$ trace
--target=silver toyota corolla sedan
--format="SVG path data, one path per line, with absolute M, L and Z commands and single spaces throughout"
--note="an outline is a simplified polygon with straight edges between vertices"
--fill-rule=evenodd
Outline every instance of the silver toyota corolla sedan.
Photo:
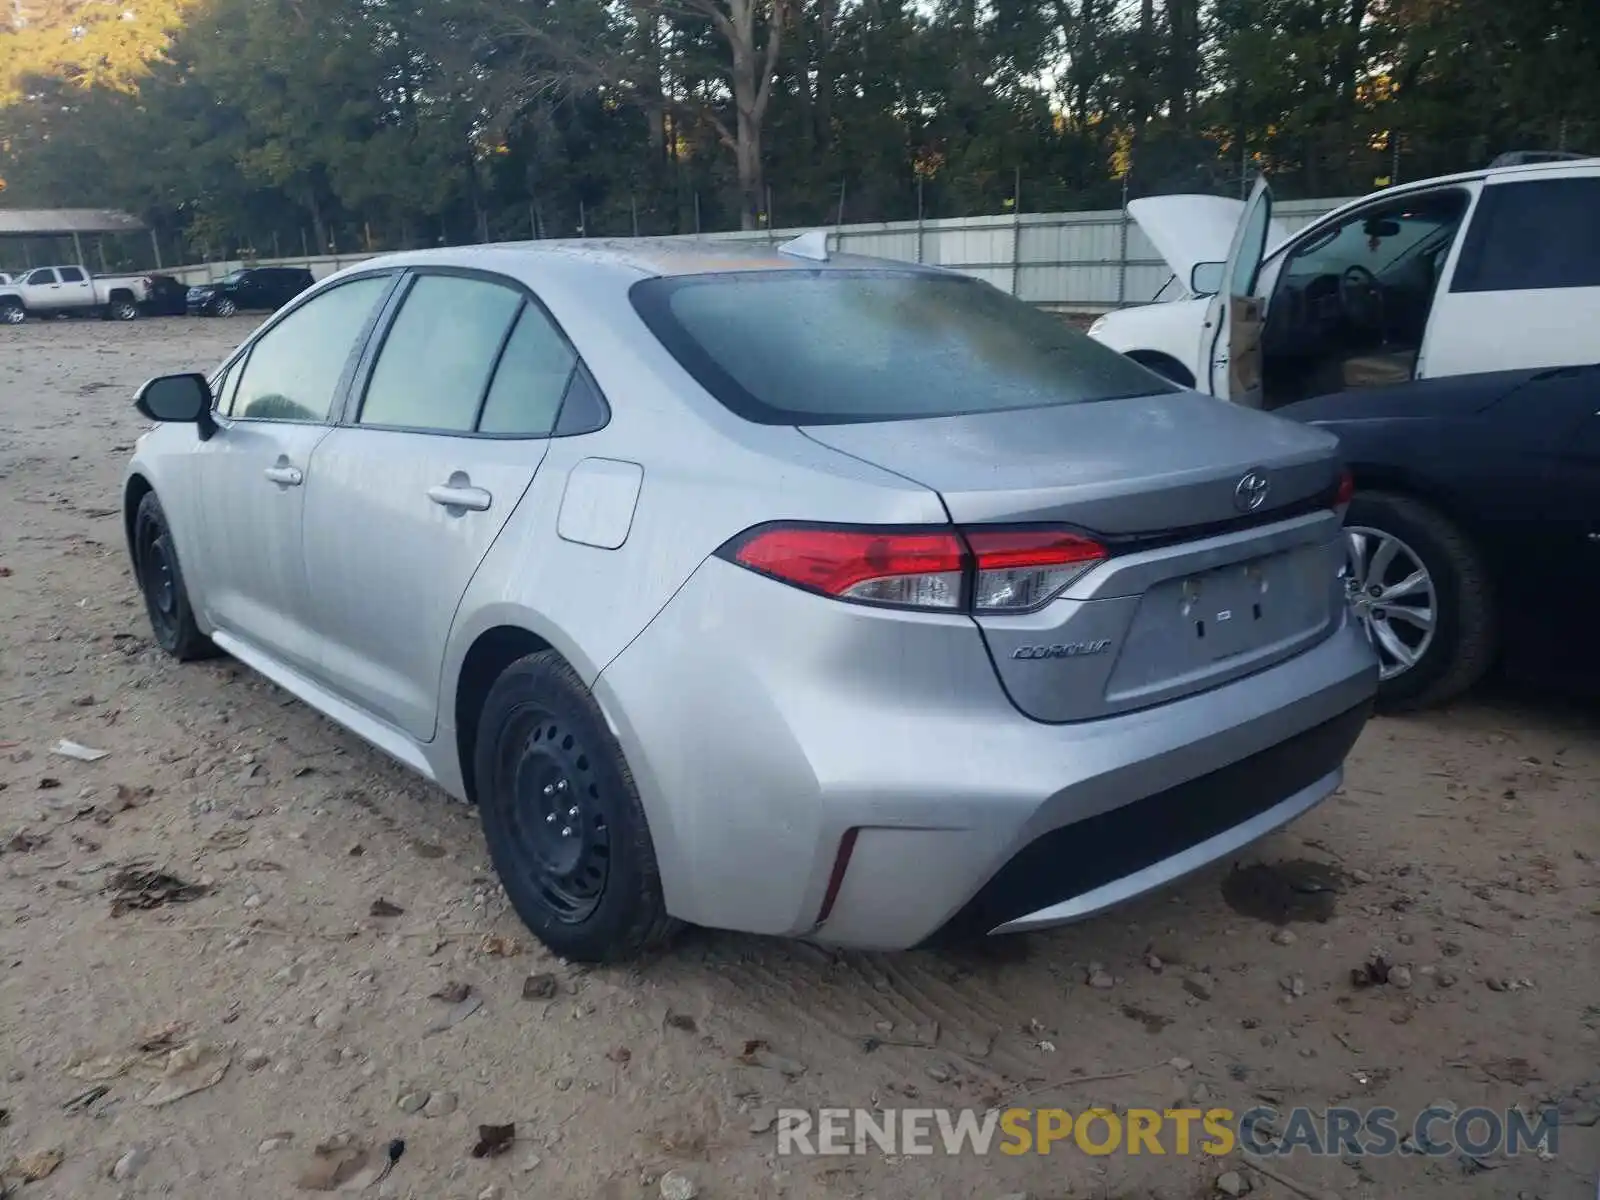
M 627 958 L 684 922 L 882 949 L 1067 923 L 1223 857 L 1310 808 L 1335 788 L 1376 689 L 1375 657 L 1346 608 L 1339 525 L 1348 490 L 1331 436 L 1181 389 L 986 284 L 939 270 L 791 248 L 593 241 L 457 248 L 379 258 L 327 279 L 272 318 L 210 375 L 166 376 L 144 385 L 137 405 L 159 425 L 139 439 L 125 483 L 126 536 L 157 640 L 180 660 L 225 651 L 457 796 L 478 804 L 492 859 L 521 918 L 556 953 L 588 961 Z

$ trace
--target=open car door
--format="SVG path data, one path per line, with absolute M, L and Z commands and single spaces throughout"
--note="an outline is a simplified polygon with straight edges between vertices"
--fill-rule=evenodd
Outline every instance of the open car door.
M 1261 335 L 1264 323 L 1264 299 L 1255 295 L 1272 221 L 1272 195 L 1264 177 L 1258 176 L 1241 215 L 1222 274 L 1222 285 L 1210 299 L 1201 336 L 1199 363 L 1210 371 L 1206 389 L 1215 396 L 1258 408 L 1262 405 Z

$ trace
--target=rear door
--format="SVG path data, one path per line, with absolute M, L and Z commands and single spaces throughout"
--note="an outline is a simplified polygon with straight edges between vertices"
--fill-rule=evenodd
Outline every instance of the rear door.
M 59 297 L 61 306 L 76 308 L 93 307 L 96 303 L 94 284 L 85 270 L 76 266 L 65 266 L 58 269 L 61 285 Z
M 434 735 L 442 654 L 458 603 L 478 566 L 527 489 L 540 465 L 577 357 L 547 314 L 518 284 L 475 272 L 423 271 L 413 277 L 366 374 L 364 390 L 344 424 L 316 448 L 307 499 L 306 564 L 328 685 L 374 716 L 425 742 Z
M 1600 182 L 1600 163 L 1564 166 L 1558 171 L 1534 169 L 1487 176 L 1452 269 L 1436 300 L 1419 372 L 1426 378 L 1493 371 L 1590 364 L 1600 359 Z
M 1240 218 L 1224 268 L 1222 288 L 1208 302 L 1198 359 L 1203 371 L 1202 388 L 1213 395 L 1259 409 L 1261 405 L 1261 338 L 1265 305 L 1255 292 L 1272 225 L 1272 195 L 1264 177 L 1258 177 Z

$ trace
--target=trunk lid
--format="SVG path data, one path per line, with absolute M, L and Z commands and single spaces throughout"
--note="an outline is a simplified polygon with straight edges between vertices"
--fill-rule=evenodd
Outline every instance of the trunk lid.
M 1327 433 L 1192 393 L 1179 392 L 1091 403 L 920 420 L 803 427 L 811 439 L 936 490 L 957 525 L 1058 523 L 1091 533 L 1107 544 L 1112 557 L 1073 583 L 1061 596 L 1030 614 L 977 617 L 1001 682 L 1021 711 L 1044 722 L 1081 720 L 1146 706 L 1202 690 L 1290 657 L 1332 632 L 1343 614 L 1339 515 L 1325 503 L 1338 481 L 1337 440 Z M 1265 477 L 1267 495 L 1251 510 L 1246 476 Z

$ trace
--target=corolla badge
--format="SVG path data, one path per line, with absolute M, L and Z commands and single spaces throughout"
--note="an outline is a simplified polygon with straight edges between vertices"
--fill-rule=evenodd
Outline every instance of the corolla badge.
M 1078 657 L 1099 654 L 1108 650 L 1111 644 L 1110 638 L 1089 641 L 1041 645 L 1024 645 L 1014 650 L 1011 655 L 1011 659 L 1028 660 L 1049 659 Z
M 1247 513 L 1259 510 L 1266 501 L 1270 488 L 1270 481 L 1264 472 L 1258 469 L 1248 472 L 1240 478 L 1234 489 L 1234 505 L 1240 512 Z

